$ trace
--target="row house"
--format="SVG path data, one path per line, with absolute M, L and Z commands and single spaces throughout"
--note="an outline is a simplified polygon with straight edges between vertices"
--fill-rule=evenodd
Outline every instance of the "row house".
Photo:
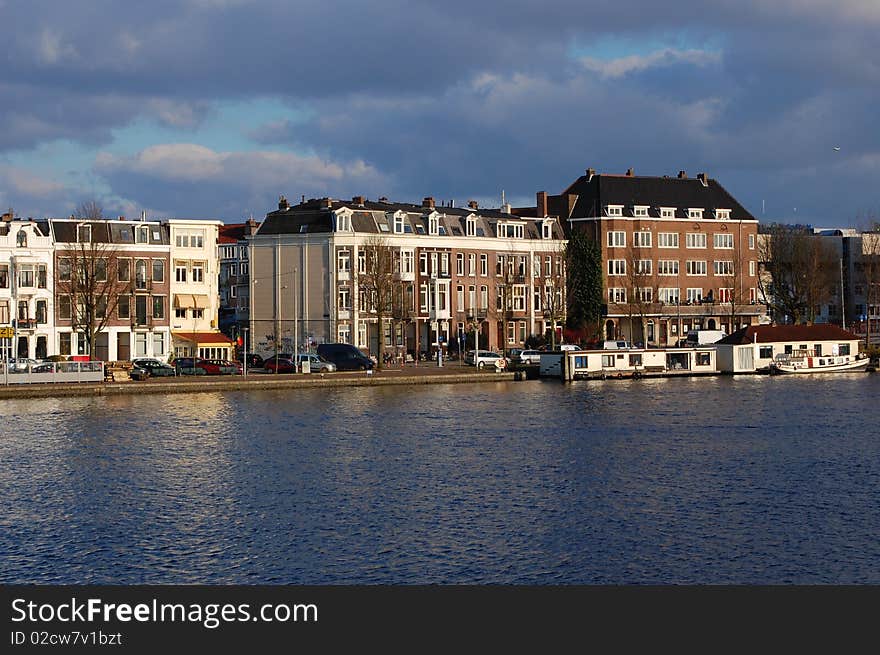
M 569 222 L 570 229 L 584 232 L 601 247 L 606 306 L 603 329 L 605 339 L 625 338 L 633 342 L 660 346 L 674 344 L 692 329 L 721 329 L 729 334 L 741 327 L 765 321 L 765 309 L 758 301 L 758 277 L 757 220 L 715 180 L 700 172 L 694 180 L 682 170 L 676 177 L 637 177 L 630 168 L 625 175 L 598 174 L 593 168 L 587 171 L 559 195 L 546 197 L 546 210 Z
M 234 359 L 234 346 L 233 341 L 219 330 L 218 323 L 220 301 L 218 289 L 219 271 L 218 248 L 219 230 L 224 225 L 222 221 L 213 220 L 176 218 L 168 220 L 166 225 L 169 231 L 170 257 L 172 272 L 170 283 L 171 304 L 172 308 L 171 323 L 174 357 L 200 357 L 208 359 Z
M 96 220 L 70 218 L 48 220 L 54 245 L 54 277 L 56 342 L 52 353 L 65 356 L 88 356 L 103 360 L 126 360 L 138 357 L 168 358 L 171 343 L 169 317 L 170 291 L 168 227 L 154 221 Z M 97 329 L 93 343 L 89 345 L 89 325 Z
M 386 347 L 399 354 L 431 353 L 449 345 L 498 349 L 523 346 L 530 335 L 541 335 L 564 318 L 564 232 L 554 217 L 522 217 L 513 214 L 509 205 L 496 210 L 480 209 L 475 201 L 466 207 L 440 206 L 429 196 L 420 204 L 393 203 L 384 198 L 374 202 L 358 195 L 350 200 L 314 199 L 292 206 L 282 197 L 277 211 L 270 212 L 250 241 L 250 327 L 257 352 L 289 351 L 322 342 L 346 342 L 375 354 L 380 337 Z M 380 334 L 374 299 L 364 283 L 369 253 L 377 246 L 393 251 L 394 304 Z
M 12 337 L 0 339 L 0 357 L 35 358 L 44 358 L 54 351 L 55 335 L 53 316 L 54 306 L 51 283 L 53 272 L 53 246 L 48 224 L 44 221 L 14 219 L 12 213 L 2 214 L 0 222 L 0 326 L 13 328 Z
M 218 242 L 219 258 L 219 329 L 234 339 L 243 335 L 242 327 L 248 327 L 250 265 L 248 255 L 248 238 L 256 233 L 259 224 L 252 217 L 243 223 L 220 225 Z

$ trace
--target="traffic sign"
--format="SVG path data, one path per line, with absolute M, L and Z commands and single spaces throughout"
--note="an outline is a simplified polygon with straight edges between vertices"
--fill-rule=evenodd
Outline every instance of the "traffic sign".
M 14 338 L 15 334 L 14 328 L 10 327 L 2 326 L 4 327 L 0 327 L 0 338 L 10 338 L 8 339 Z

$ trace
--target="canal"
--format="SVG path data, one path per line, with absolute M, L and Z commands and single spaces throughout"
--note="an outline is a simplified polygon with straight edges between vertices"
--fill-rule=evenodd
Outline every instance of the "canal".
M 880 433 L 875 402 L 880 395 L 880 375 L 851 374 L 825 377 L 733 377 L 579 382 L 567 385 L 543 381 L 492 384 L 215 393 L 0 401 L 0 583 L 425 584 L 880 583 Z

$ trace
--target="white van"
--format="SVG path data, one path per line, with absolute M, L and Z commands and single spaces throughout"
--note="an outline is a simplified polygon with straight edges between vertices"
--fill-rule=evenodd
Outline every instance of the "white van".
M 575 344 L 559 344 L 559 350 L 564 351 L 573 351 L 582 350 L 582 348 Z
M 623 340 L 616 341 L 603 341 L 603 350 L 613 350 L 628 349 L 631 347 L 629 343 Z

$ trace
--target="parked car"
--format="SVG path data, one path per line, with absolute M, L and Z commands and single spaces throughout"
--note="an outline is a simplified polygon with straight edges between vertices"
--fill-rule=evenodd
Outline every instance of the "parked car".
M 582 350 L 581 346 L 574 344 L 559 344 L 559 350 L 564 351 L 573 351 Z
M 202 360 L 198 358 L 183 357 L 185 358 L 176 358 L 174 361 L 174 367 L 178 375 L 205 375 L 206 373 L 205 369 L 197 365 Z
M 41 363 L 38 360 L 30 358 L 19 358 L 17 359 L 8 359 L 9 372 L 13 373 L 24 373 Z
M 235 368 L 235 373 L 233 374 L 242 375 L 243 373 L 243 366 L 242 362 L 238 361 L 230 361 L 226 360 L 225 363 L 229 366 Z
M 498 353 L 492 351 L 482 350 L 471 350 L 466 353 L 465 358 L 465 363 L 471 365 L 475 366 L 479 369 L 483 369 L 487 366 L 491 366 L 497 368 L 506 368 L 507 361 Z
M 518 348 L 511 348 L 507 350 L 507 357 L 512 361 L 520 361 L 521 355 L 524 351 L 524 349 Z
M 300 371 L 302 368 L 302 362 L 308 361 L 310 365 L 310 372 L 319 372 L 323 373 L 328 372 L 333 372 L 337 370 L 337 368 L 335 364 L 324 359 L 315 353 L 300 353 L 298 356 L 298 362 L 300 366 Z
M 248 369 L 263 368 L 264 360 L 262 356 L 256 353 L 247 353 L 247 363 Z M 240 353 L 237 357 L 237 361 L 244 362 L 245 358 L 244 354 Z
M 279 355 L 268 358 L 263 362 L 263 367 L 266 371 L 279 374 L 296 372 L 296 368 L 291 357 L 284 357 Z
M 329 344 L 320 344 L 317 348 L 317 354 L 323 359 L 336 365 L 337 370 L 341 371 L 352 370 L 372 370 L 374 367 L 374 362 L 361 351 L 351 344 L 339 343 L 331 343 Z
M 541 352 L 537 350 L 523 350 L 519 356 L 519 361 L 523 364 L 531 365 L 534 364 L 540 364 L 540 360 Z
M 214 359 L 201 359 L 196 362 L 195 366 L 204 369 L 207 375 L 229 375 L 236 374 L 238 371 L 237 367 L 230 362 L 224 360 Z
M 148 358 L 138 358 L 132 361 L 133 366 L 145 370 L 149 377 L 174 377 L 176 374 L 175 368 L 156 359 Z

